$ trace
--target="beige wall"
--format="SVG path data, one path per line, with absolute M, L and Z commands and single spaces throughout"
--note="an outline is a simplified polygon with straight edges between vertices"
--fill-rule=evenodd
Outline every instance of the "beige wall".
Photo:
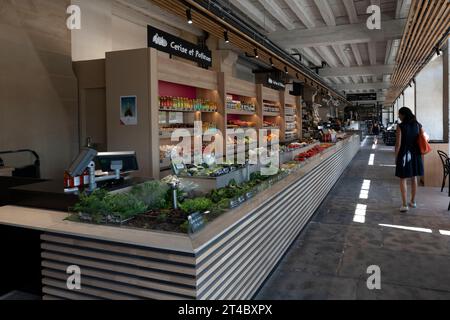
M 158 108 L 153 108 L 157 103 L 157 83 L 156 52 L 152 49 L 140 49 L 127 51 L 119 51 L 108 53 L 106 59 L 106 66 L 107 136 L 109 151 L 136 151 L 140 170 L 136 173 L 142 177 L 159 178 L 159 143 Z M 121 96 L 137 96 L 137 113 L 138 121 L 137 125 L 125 126 L 120 124 L 120 100 Z
M 66 10 L 70 0 L 30 0 L 26 1 L 0 0 L 0 7 L 0 143 L 0 150 L 27 148 L 35 149 L 41 156 L 42 164 L 42 176 L 50 178 L 62 178 L 63 172 L 76 154 L 77 146 L 77 91 L 76 80 L 72 70 L 71 59 L 70 34 L 66 27 Z
M 163 11 L 149 1 L 145 0 L 131 0 L 127 6 L 120 0 L 72 0 L 71 3 L 80 6 L 82 17 L 82 26 L 81 30 L 72 30 L 72 36 L 73 40 L 72 45 L 72 53 L 74 61 L 79 61 L 95 59 L 105 59 L 105 52 L 134 49 L 147 48 L 147 25 L 151 25 L 177 36 L 182 37 L 189 41 L 194 41 L 195 35 L 201 35 L 200 31 L 194 27 L 189 25 L 179 17 L 173 16 Z M 133 8 L 129 8 L 130 4 Z
M 443 140 L 444 129 L 443 128 L 443 98 L 444 94 L 443 87 L 443 57 L 441 56 L 431 61 L 418 75 L 416 79 L 417 89 L 416 93 L 417 97 L 417 118 L 422 124 L 432 140 Z

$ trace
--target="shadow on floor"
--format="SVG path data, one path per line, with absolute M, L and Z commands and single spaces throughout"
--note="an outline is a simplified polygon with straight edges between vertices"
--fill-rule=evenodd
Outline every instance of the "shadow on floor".
M 420 188 L 417 198 L 418 208 L 404 215 L 398 211 L 401 204 L 398 180 L 394 175 L 394 148 L 376 144 L 373 138 L 368 138 L 361 151 L 356 157 L 300 236 L 258 294 L 257 299 L 293 300 L 306 299 L 354 300 L 359 299 L 450 299 L 450 225 L 450 215 L 447 210 L 449 199 L 446 193 L 434 188 Z M 368 290 L 367 281 L 370 276 L 367 272 L 369 266 L 379 266 L 381 273 L 381 290 Z

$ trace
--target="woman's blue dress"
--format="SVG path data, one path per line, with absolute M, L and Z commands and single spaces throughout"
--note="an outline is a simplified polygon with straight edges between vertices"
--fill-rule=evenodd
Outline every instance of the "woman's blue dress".
M 422 127 L 417 121 L 399 124 L 399 127 L 401 131 L 401 145 L 398 156 L 396 160 L 396 176 L 403 179 L 406 178 L 419 177 L 424 176 L 424 169 L 422 156 L 417 142 L 420 131 Z

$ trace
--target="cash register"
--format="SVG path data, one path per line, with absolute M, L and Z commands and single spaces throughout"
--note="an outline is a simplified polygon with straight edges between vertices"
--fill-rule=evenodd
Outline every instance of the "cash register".
M 88 192 L 92 192 L 96 190 L 99 184 L 102 184 L 110 182 L 115 183 L 122 181 L 129 173 L 139 170 L 136 154 L 136 152 L 110 152 L 98 153 L 95 149 L 84 148 L 72 164 L 67 172 L 72 177 L 82 176 L 87 169 L 89 173 L 89 183 L 87 189 Z

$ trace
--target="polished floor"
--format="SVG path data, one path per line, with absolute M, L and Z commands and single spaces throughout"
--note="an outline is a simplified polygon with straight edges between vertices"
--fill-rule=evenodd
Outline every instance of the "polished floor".
M 313 218 L 258 294 L 257 299 L 333 299 L 450 299 L 450 214 L 447 210 L 449 200 L 448 195 L 435 188 L 420 188 L 417 200 L 419 207 L 405 214 L 398 211 L 401 204 L 398 180 L 394 176 L 394 157 L 393 148 L 379 144 L 372 138 L 367 138 L 361 150 Z M 367 280 L 372 275 L 367 273 L 370 266 L 379 266 L 381 289 L 368 290 Z

